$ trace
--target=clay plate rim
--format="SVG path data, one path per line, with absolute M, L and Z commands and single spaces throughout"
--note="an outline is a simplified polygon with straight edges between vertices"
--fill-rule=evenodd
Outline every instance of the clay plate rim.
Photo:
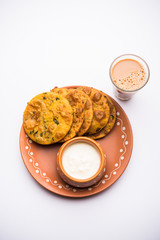
M 120 173 L 115 176 L 117 177 L 112 178 L 112 180 L 106 185 L 108 186 L 102 187 L 102 188 L 98 186 L 96 190 L 97 191 L 91 192 L 93 191 L 81 192 L 82 193 L 77 195 L 76 193 L 70 191 L 66 192 L 67 191 L 60 192 L 58 188 L 58 186 L 57 189 L 52 189 L 45 183 L 44 185 L 44 182 L 40 181 L 36 178 L 37 175 L 32 173 L 27 165 L 25 161 L 25 153 L 23 152 L 22 145 L 22 135 L 24 130 L 23 127 L 23 123 L 22 125 L 20 133 L 19 142 L 20 146 L 20 150 L 23 161 L 27 169 L 33 178 L 43 187 L 52 192 L 62 196 L 74 198 L 79 198 L 91 196 L 99 193 L 103 191 L 109 187 L 120 178 L 120 177 L 123 173 L 127 167 L 131 157 L 133 146 L 133 134 L 130 122 L 125 112 L 121 106 L 111 97 L 107 94 L 111 99 L 115 105 L 116 108 L 118 108 L 118 112 L 122 112 L 122 113 L 124 116 L 125 122 L 127 122 L 129 135 L 128 133 L 128 135 L 130 140 L 130 146 L 128 156 L 126 161 L 125 159 L 125 163 L 123 167 L 123 168 Z M 67 88 L 75 88 L 79 86 L 77 86 L 70 86 Z M 103 138 L 102 141 L 106 141 L 103 139 L 107 138 L 107 136 Z M 99 140 L 95 140 L 99 143 L 100 139 Z M 108 137 L 110 133 L 111 134 L 110 132 L 108 135 Z M 86 190 L 85 188 L 84 191 Z M 117 123 L 117 120 L 116 121 Z

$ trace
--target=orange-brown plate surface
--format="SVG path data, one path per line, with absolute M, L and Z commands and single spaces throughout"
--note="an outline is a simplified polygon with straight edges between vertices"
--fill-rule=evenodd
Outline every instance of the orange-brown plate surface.
M 20 149 L 23 160 L 28 170 L 35 180 L 44 187 L 52 192 L 63 196 L 76 198 L 79 197 L 84 197 L 96 194 L 106 189 L 110 186 L 119 178 L 126 168 L 129 162 L 131 156 L 133 144 L 133 140 L 132 129 L 128 118 L 124 111 L 120 106 L 115 100 L 111 98 L 111 99 L 115 105 L 117 112 L 117 117 L 115 125 L 111 132 L 105 137 L 96 141 L 101 145 L 105 152 L 107 157 L 107 166 L 106 171 L 104 176 L 100 182 L 94 186 L 84 189 L 80 189 L 67 185 L 59 176 L 56 169 L 56 156 L 61 144 L 59 143 L 47 146 L 42 146 L 34 142 L 26 135 L 22 125 L 20 136 Z

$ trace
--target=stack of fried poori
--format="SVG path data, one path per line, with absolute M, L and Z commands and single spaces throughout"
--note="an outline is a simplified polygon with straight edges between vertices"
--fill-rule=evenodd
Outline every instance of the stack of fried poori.
M 38 143 L 43 145 L 47 145 L 58 142 L 63 142 L 67 141 L 76 136 L 80 136 L 84 135 L 93 139 L 97 139 L 101 138 L 105 136 L 111 131 L 114 126 L 116 119 L 116 110 L 114 105 L 109 96 L 101 91 L 91 87 L 84 87 L 80 86 L 78 87 L 66 87 L 62 88 L 54 87 L 51 91 L 40 94 L 36 96 L 28 103 L 23 116 L 23 123 L 24 129 L 27 135 L 34 141 Z

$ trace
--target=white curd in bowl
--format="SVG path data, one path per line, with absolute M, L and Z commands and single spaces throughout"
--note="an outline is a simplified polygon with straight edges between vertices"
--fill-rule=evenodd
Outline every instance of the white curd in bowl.
M 101 158 L 100 153 L 97 148 L 88 143 L 84 142 L 77 142 L 68 146 L 64 151 L 62 157 L 62 164 L 65 171 L 65 172 L 73 178 L 78 179 L 87 179 L 95 175 L 99 169 L 101 162 Z

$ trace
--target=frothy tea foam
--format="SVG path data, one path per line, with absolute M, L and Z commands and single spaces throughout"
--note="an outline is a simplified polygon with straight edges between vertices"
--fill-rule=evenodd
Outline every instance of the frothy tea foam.
M 145 84 L 146 80 L 146 76 L 144 68 L 138 61 L 131 59 L 123 59 L 125 60 L 121 60 L 115 64 L 113 68 L 111 73 L 113 81 L 118 87 L 124 90 L 136 90 L 140 88 Z

